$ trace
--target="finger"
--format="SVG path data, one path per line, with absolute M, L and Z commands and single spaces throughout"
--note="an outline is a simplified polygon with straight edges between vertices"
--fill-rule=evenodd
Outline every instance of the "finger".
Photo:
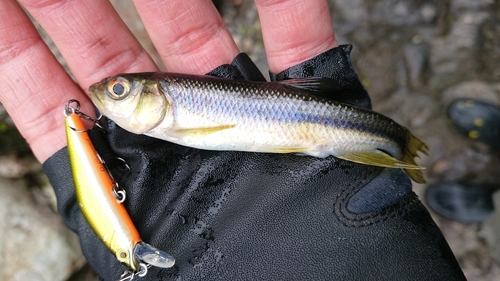
M 237 56 L 239 52 L 228 30 L 212 2 L 208 0 L 171 0 L 167 1 L 157 0 L 134 0 L 137 9 L 151 38 L 157 49 L 168 71 L 198 74 L 204 74 L 223 64 L 230 63 Z
M 50 36 L 62 54 L 76 79 L 85 91 L 89 85 L 98 81 L 105 77 L 122 72 L 132 72 L 153 71 L 157 70 L 154 62 L 131 33 L 118 15 L 109 1 L 103 0 L 69 1 L 61 0 L 19 0 L 22 4 L 41 25 Z
M 276 74 L 283 70 L 313 57 L 338 45 L 335 38 L 328 5 L 326 0 L 255 0 L 261 23 L 264 42 L 270 70 Z
M 40 37 L 29 19 L 17 2 L 13 0 L 1 0 L 0 5 L 0 83 L 2 87 L 0 94 L 0 101 L 4 106 L 20 131 L 28 142 L 39 161 L 43 162 L 66 144 L 63 121 L 63 111 L 65 103 L 71 98 L 81 99 L 85 97 L 79 87 L 75 84 L 55 58 Z
M 42 41 L 26 16 L 14 0 L 2 0 L 0 10 L 3 14 L 0 20 L 0 50 L 6 50 L 2 54 L 0 74 L 2 74 L 1 81 L 7 85 L 7 91 L 2 91 L 0 98 L 22 134 L 26 138 L 39 161 L 43 162 L 55 152 L 66 145 L 62 110 L 69 99 L 79 99 L 82 103 L 82 112 L 93 113 L 93 106 L 86 96 L 65 72 Z M 26 9 L 34 16 L 51 36 L 66 60 L 79 84 L 85 89 L 92 83 L 112 74 L 130 71 L 147 71 L 156 70 L 154 63 L 136 41 L 119 18 L 108 1 L 65 1 L 49 0 L 45 1 L 21 0 Z

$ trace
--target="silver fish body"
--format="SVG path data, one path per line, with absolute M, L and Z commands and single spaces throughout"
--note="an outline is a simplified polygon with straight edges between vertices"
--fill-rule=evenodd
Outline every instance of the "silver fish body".
M 322 97 L 303 89 L 319 86 L 324 82 L 320 79 L 303 79 L 279 82 L 256 82 L 224 79 L 207 76 L 201 76 L 167 73 L 144 73 L 140 74 L 124 74 L 108 78 L 90 87 L 92 100 L 102 113 L 124 128 L 132 132 L 151 136 L 175 143 L 201 149 L 247 151 L 277 153 L 296 153 L 320 157 L 325 157 L 331 155 L 354 162 L 386 167 L 404 168 L 416 181 L 423 181 L 420 169 L 413 160 L 418 151 L 425 152 L 427 146 L 411 135 L 409 130 L 387 117 L 373 111 L 353 106 Z

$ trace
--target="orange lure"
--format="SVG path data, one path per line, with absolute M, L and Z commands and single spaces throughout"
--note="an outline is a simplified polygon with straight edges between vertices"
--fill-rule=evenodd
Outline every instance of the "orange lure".
M 137 230 L 126 209 L 117 198 L 114 191 L 117 187 L 102 160 L 93 145 L 84 125 L 81 120 L 82 116 L 87 116 L 77 111 L 79 107 L 73 108 L 67 106 L 66 113 L 66 131 L 68 146 L 68 152 L 74 181 L 76 197 L 82 213 L 93 230 L 110 251 L 115 254 L 117 259 L 136 272 L 141 268 L 141 260 L 153 265 L 166 268 L 173 266 L 175 260 L 169 255 L 143 242 Z

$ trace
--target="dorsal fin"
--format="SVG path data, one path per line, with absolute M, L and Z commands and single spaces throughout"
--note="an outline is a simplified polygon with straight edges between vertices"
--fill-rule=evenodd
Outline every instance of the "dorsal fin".
M 337 82 L 331 79 L 325 78 L 298 78 L 294 79 L 291 79 L 279 81 L 276 82 L 278 83 L 296 88 L 312 93 L 316 94 L 322 97 L 329 98 L 333 95 L 344 91 Z
M 299 89 L 315 97 L 344 103 L 359 107 L 369 108 L 370 103 L 365 103 L 367 98 L 369 102 L 369 98 L 356 93 L 349 92 L 343 89 L 342 89 L 341 85 L 334 80 L 329 78 L 296 78 L 287 80 L 277 81 L 277 83 L 287 86 Z

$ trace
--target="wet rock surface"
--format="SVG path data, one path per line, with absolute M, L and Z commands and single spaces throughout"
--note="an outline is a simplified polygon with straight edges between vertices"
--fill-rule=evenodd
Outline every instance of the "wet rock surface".
M 475 184 L 500 184 L 500 152 L 466 138 L 455 131 L 446 117 L 445 109 L 454 99 L 464 97 L 475 98 L 498 104 L 500 100 L 500 38 L 500 0 L 447 0 L 443 1 L 413 0 L 329 0 L 337 39 L 340 44 L 353 43 L 353 63 L 363 83 L 372 97 L 374 109 L 387 115 L 409 128 L 430 147 L 430 155 L 424 157 L 418 162 L 427 168 L 425 173 L 428 183 L 464 181 Z M 0 192 L 9 195 L 0 197 L 0 215 L 5 222 L 0 227 L 1 237 L 23 238 L 32 253 L 44 259 L 24 256 L 25 251 L 10 252 L 15 244 L 2 242 L 0 250 L 0 265 L 1 280 L 98 280 L 90 269 L 82 265 L 82 257 L 72 234 L 62 226 L 57 214 L 49 207 L 54 205 L 53 193 L 41 179 L 39 166 L 26 151 L 27 145 L 17 141 L 20 136 L 0 108 L 0 143 L 20 144 L 20 147 L 0 145 Z M 486 225 L 463 225 L 434 215 L 435 219 L 442 230 L 469 280 L 498 280 L 500 276 L 499 255 L 498 215 L 492 216 Z M 216 4 L 241 51 L 248 53 L 267 76 L 267 69 L 260 25 L 254 4 L 252 0 L 217 0 Z M 131 1 L 113 0 L 115 7 L 134 34 L 162 68 L 159 57 L 135 11 Z M 46 262 L 50 272 L 60 274 L 42 279 L 40 262 Z M 427 185 L 414 184 L 414 190 L 422 199 Z M 43 37 L 62 63 L 62 58 L 41 29 Z M 34 224 L 39 230 L 36 235 L 31 230 Z M 12 132 L 12 137 L 7 137 L 7 131 Z M 22 214 L 14 219 L 11 214 Z

